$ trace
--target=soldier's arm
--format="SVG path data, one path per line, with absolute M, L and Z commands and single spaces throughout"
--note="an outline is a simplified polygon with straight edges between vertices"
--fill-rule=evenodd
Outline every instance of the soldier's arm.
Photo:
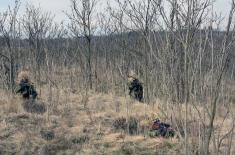
M 35 91 L 35 88 L 34 83 L 30 83 L 30 89 L 33 91 Z
M 31 83 L 31 86 L 32 96 L 34 100 L 36 98 L 38 94 L 34 86 L 34 83 Z
M 21 93 L 22 91 L 22 87 L 19 88 L 19 86 L 16 90 L 16 93 Z
M 25 87 L 26 87 L 30 84 L 21 82 L 19 85 L 17 90 L 16 93 L 22 93 L 24 91 Z
M 129 81 L 128 80 L 127 84 L 129 91 L 129 96 L 131 91 L 130 88 L 131 85 Z

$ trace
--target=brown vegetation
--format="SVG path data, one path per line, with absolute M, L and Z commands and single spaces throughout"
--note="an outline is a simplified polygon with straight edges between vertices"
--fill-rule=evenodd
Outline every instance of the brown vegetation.
M 15 5 L 0 13 L 0 147 L 0 154 L 140 154 L 198 154 L 202 155 L 215 154 L 234 154 L 234 130 L 235 126 L 234 107 L 234 79 L 235 19 L 235 0 L 231 0 L 230 12 L 223 22 L 227 24 L 220 30 L 221 17 L 217 16 L 213 9 L 215 2 L 210 0 L 170 0 L 166 1 L 158 0 L 141 0 L 137 1 L 125 0 L 114 0 L 116 7 L 109 6 L 105 9 L 97 12 L 97 0 L 71 0 L 70 12 L 66 12 L 68 25 L 55 23 L 50 13 L 44 12 L 42 8 L 31 5 L 26 6 L 24 15 L 19 16 L 20 0 L 15 0 Z M 38 100 L 33 104 L 29 101 L 23 101 L 14 95 L 18 72 L 28 66 L 38 92 Z M 174 139 L 148 138 L 149 127 L 154 118 L 159 118 L 163 121 L 170 123 L 177 132 L 177 137 Z M 130 70 L 134 71 L 143 84 L 144 100 L 143 104 L 132 100 L 127 97 L 127 75 Z
M 1 139 L 0 146 L 1 154 L 64 154 L 62 153 L 71 154 L 79 153 L 90 154 L 110 154 L 111 152 L 115 154 L 137 154 L 142 152 L 142 154 L 155 154 L 159 149 L 155 148 L 160 146 L 168 148 L 175 148 L 175 152 L 173 150 L 169 151 L 177 154 L 179 143 L 178 139 L 168 139 L 164 140 L 160 138 L 152 138 L 148 137 L 147 132 L 151 123 L 152 119 L 161 115 L 158 108 L 136 102 L 136 104 L 128 98 L 122 97 L 116 97 L 111 94 L 99 94 L 93 95 L 89 93 L 88 96 L 87 106 L 85 109 L 82 94 L 78 93 L 67 92 L 68 98 L 63 96 L 65 96 L 64 92 L 60 93 L 60 100 L 55 107 L 51 105 L 56 101 L 52 99 L 52 103 L 47 103 L 47 107 L 54 107 L 42 115 L 35 113 L 29 113 L 24 110 L 21 105 L 23 101 L 14 95 L 10 100 L 5 93 L 1 92 L 0 119 L 1 117 L 0 129 L 1 133 L 0 138 Z M 117 112 L 115 101 L 119 103 L 119 112 Z M 161 147 L 160 151 L 165 151 Z M 44 97 L 40 100 L 46 100 Z
M 58 103 L 55 97 L 50 102 L 45 102 L 48 110 L 44 115 L 26 112 L 21 105 L 23 101 L 16 96 L 8 98 L 4 92 L 1 92 L 0 109 L 0 140 L 1 138 L 0 146 L 1 154 L 79 154 L 160 154 L 182 154 L 182 143 L 180 139 L 184 131 L 181 113 L 185 110 L 183 104 L 180 107 L 174 106 L 165 107 L 162 101 L 158 101 L 153 105 L 149 105 L 133 101 L 128 97 L 117 97 L 112 94 L 95 94 L 89 92 L 85 101 L 82 93 L 74 93 L 70 91 L 62 91 L 59 93 L 60 99 Z M 172 123 L 177 132 L 178 137 L 166 139 L 158 137 L 151 138 L 147 135 L 151 127 L 154 118 L 161 118 L 168 123 Z M 190 107 L 191 115 L 189 125 L 190 142 L 194 148 L 190 148 L 194 151 L 193 155 L 198 150 L 200 143 L 196 140 L 201 134 L 199 129 L 202 125 L 195 108 Z M 225 119 L 222 127 L 216 125 L 215 132 L 219 134 L 223 134 L 228 132 L 231 121 L 230 119 Z M 227 142 L 221 142 L 221 155 L 225 150 Z M 220 125 L 223 117 L 218 116 L 216 124 Z M 46 101 L 47 99 L 43 97 L 40 100 Z M 48 92 L 44 91 L 46 93 L 41 96 L 45 96 Z M 203 111 L 199 106 L 198 110 Z M 220 111 L 221 114 L 227 113 Z

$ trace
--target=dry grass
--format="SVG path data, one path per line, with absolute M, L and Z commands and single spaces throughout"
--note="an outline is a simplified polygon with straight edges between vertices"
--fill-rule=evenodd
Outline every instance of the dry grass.
M 40 99 L 46 104 L 48 111 L 43 114 L 29 113 L 24 111 L 21 105 L 22 101 L 18 96 L 8 96 L 6 92 L 0 92 L 0 154 L 6 155 L 11 154 L 72 154 L 123 154 L 169 154 L 169 155 L 182 153 L 182 144 L 179 139 L 175 138 L 171 139 L 155 138 L 151 138 L 146 136 L 152 121 L 155 118 L 159 118 L 170 123 L 173 116 L 177 119 L 182 119 L 182 114 L 185 108 L 175 106 L 174 109 L 165 106 L 159 101 L 151 105 L 143 104 L 132 100 L 128 97 L 118 97 L 112 94 L 98 94 L 90 91 L 86 96 L 84 92 L 65 90 L 58 90 L 53 88 L 50 93 L 46 91 L 44 87 Z M 130 118 L 135 118 L 137 123 L 136 133 L 130 134 L 130 128 L 121 130 L 116 129 L 113 124 L 119 118 L 124 118 L 131 123 Z M 198 113 L 193 109 L 191 118 L 198 119 Z M 224 123 L 229 124 L 229 121 Z

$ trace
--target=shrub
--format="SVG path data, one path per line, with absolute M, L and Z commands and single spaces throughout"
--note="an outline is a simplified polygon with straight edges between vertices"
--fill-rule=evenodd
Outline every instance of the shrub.
M 113 123 L 113 125 L 114 129 L 120 131 L 120 130 L 132 135 L 135 134 L 139 133 L 138 132 L 139 120 L 134 117 L 131 117 L 127 119 L 123 117 L 122 117 L 115 119 Z

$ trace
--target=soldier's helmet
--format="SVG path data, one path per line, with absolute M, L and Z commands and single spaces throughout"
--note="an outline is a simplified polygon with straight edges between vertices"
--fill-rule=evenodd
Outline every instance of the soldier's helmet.
M 136 80 L 136 75 L 134 71 L 132 70 L 131 69 L 128 73 L 127 78 L 128 76 L 128 82 L 132 82 L 135 78 Z
M 23 69 L 23 70 L 19 72 L 17 80 L 17 83 L 21 83 L 19 82 L 24 81 L 31 82 L 30 77 L 30 72 L 28 68 L 27 68 Z

